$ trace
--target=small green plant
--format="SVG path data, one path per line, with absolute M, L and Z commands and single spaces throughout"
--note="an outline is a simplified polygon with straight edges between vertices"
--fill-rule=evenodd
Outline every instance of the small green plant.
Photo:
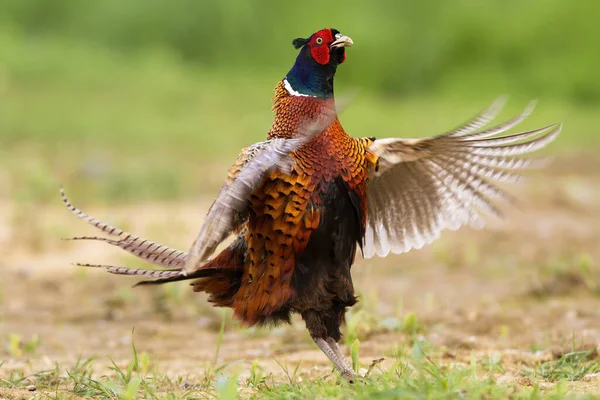
M 34 354 L 38 348 L 41 344 L 41 341 L 38 335 L 33 335 L 30 341 L 23 342 L 22 337 L 18 334 L 12 332 L 9 336 L 8 350 L 10 354 L 14 357 L 20 357 L 24 354 Z
M 110 360 L 112 364 L 110 368 L 116 375 L 119 381 L 124 385 L 128 385 L 131 383 L 134 372 L 140 372 L 139 365 L 139 360 L 137 351 L 133 337 L 134 333 L 134 329 L 132 329 L 132 348 L 133 358 L 130 362 L 128 366 L 126 371 L 124 371 L 120 368 L 117 365 L 111 358 Z
M 485 368 L 486 366 L 487 368 L 489 373 L 502 373 L 502 375 L 505 371 L 502 365 L 501 361 L 501 357 L 498 353 L 494 353 L 485 358 L 483 358 L 481 362 Z
M 575 351 L 565 354 L 558 359 L 542 363 L 538 367 L 533 370 L 526 370 L 525 374 L 529 376 L 539 376 L 551 382 L 556 382 L 561 380 L 572 381 L 578 381 L 584 378 L 586 375 L 600 372 L 600 360 L 594 358 L 598 356 L 595 349 L 583 351 Z
M 22 353 L 21 342 L 21 336 L 17 334 L 13 333 L 12 332 L 9 336 L 8 350 L 13 357 L 21 357 L 23 352 Z
M 218 399 L 223 400 L 231 400 L 237 398 L 238 392 L 238 379 L 239 373 L 235 373 L 231 375 L 220 375 L 215 382 L 215 386 L 217 390 Z
M 344 337 L 346 346 L 350 347 L 352 343 L 356 340 L 358 335 L 357 332 L 357 325 L 359 324 L 361 316 L 361 311 L 359 310 L 355 312 L 349 311 L 347 316 L 346 327 L 346 331 Z
M 349 347 L 359 336 L 363 338 L 367 337 L 378 329 L 382 327 L 381 323 L 382 319 L 378 315 L 366 308 L 362 307 L 355 311 L 353 310 L 348 313 L 346 325 L 345 340 L 345 344 Z M 384 326 L 383 329 L 387 329 Z
M 406 333 L 412 334 L 419 333 L 423 332 L 424 326 L 417 316 L 414 312 L 408 312 L 404 317 L 402 323 L 402 330 Z
M 272 374 L 266 374 L 263 368 L 259 364 L 258 360 L 254 360 L 251 366 L 250 371 L 250 376 L 247 378 L 246 383 L 249 387 L 257 388 L 265 384 L 265 383 L 269 377 L 272 377 Z
M 221 315 L 221 324 L 219 330 L 215 353 L 213 364 L 216 365 L 218 361 L 220 350 L 222 343 L 225 330 L 226 314 L 224 309 L 220 309 Z
M 282 364 L 279 360 L 275 359 L 274 358 L 275 361 L 280 367 L 283 371 L 287 378 L 290 384 L 297 384 L 298 372 L 301 362 L 298 362 L 294 370 L 290 373 L 289 368 L 288 370 L 287 362 Z
M 584 283 L 589 290 L 597 295 L 600 295 L 600 289 L 599 285 L 594 278 L 592 271 L 593 261 L 592 256 L 588 253 L 584 253 L 579 256 L 579 259 L 577 264 L 579 273 Z
M 141 378 L 133 378 L 127 385 L 125 392 L 122 394 L 121 399 L 124 400 L 136 400 L 138 397 L 138 390 L 140 386 L 141 380 L 142 382 Z
M 139 368 L 140 372 L 144 374 L 148 374 L 153 366 L 153 362 L 150 354 L 149 353 L 144 351 L 140 354 L 139 359 Z
M 352 367 L 355 372 L 358 372 L 360 368 L 359 352 L 360 348 L 360 342 L 358 338 L 355 338 L 350 347 L 350 352 L 352 363 Z
M 23 346 L 24 352 L 30 354 L 34 354 L 41 344 L 41 341 L 38 335 L 33 335 L 32 339 L 29 341 L 24 343 Z

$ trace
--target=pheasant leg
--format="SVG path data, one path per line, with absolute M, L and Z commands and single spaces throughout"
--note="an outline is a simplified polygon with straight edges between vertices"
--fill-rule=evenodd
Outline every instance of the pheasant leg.
M 343 378 L 352 383 L 356 377 L 356 375 L 353 370 L 349 367 L 348 363 L 337 347 L 338 353 L 333 349 L 329 342 L 334 340 L 332 339 L 327 340 L 320 338 L 313 338 L 314 342 L 321 350 L 331 361 L 338 370 Z
M 352 365 L 350 361 L 344 356 L 340 348 L 338 343 L 332 338 L 327 338 L 326 340 L 329 345 L 334 352 L 343 362 L 347 368 L 351 371 L 353 371 Z

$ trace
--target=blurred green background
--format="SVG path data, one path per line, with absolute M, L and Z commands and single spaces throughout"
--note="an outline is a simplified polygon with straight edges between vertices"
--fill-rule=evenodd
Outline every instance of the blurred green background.
M 39 204 L 58 201 L 57 188 L 61 184 L 92 202 L 130 202 L 184 198 L 214 191 L 225 175 L 225 171 L 241 147 L 264 138 L 272 118 L 270 107 L 273 86 L 290 69 L 296 55 L 290 40 L 330 26 L 352 37 L 356 45 L 348 51 L 347 62 L 339 68 L 335 86 L 338 94 L 361 88 L 359 95 L 341 117 L 348 132 L 355 136 L 423 136 L 443 132 L 470 117 L 502 93 L 512 95 L 504 117 L 521 109 L 531 97 L 540 99 L 537 111 L 522 128 L 561 121 L 565 123 L 564 135 L 547 151 L 575 154 L 594 149 L 600 118 L 600 3 L 592 0 L 485 1 L 465 0 L 452 1 L 290 2 L 267 0 L 252 1 L 148 0 L 11 0 L 0 3 L 0 196 L 20 203 Z

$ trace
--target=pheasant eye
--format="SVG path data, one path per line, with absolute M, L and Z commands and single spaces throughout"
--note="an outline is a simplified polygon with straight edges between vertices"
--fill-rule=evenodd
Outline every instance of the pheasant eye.
M 320 45 L 321 43 L 322 45 L 323 41 L 322 37 L 318 37 L 316 40 L 316 43 Z

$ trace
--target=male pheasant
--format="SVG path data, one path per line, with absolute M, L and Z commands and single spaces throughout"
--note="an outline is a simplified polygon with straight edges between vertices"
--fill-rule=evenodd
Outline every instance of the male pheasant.
M 518 117 L 499 125 L 483 129 L 499 112 L 502 103 L 498 101 L 461 127 L 433 137 L 422 139 L 397 139 L 353 138 L 345 132 L 336 114 L 333 83 L 337 67 L 346 60 L 346 49 L 354 42 L 334 29 L 323 29 L 304 39 L 294 39 L 293 44 L 300 52 L 291 70 L 276 86 L 273 107 L 275 116 L 266 141 L 245 148 L 236 160 L 189 253 L 158 244 L 118 229 L 89 216 L 74 207 L 62 193 L 65 204 L 76 214 L 110 236 L 74 238 L 102 240 L 168 269 L 150 270 L 90 264 L 79 265 L 106 268 L 110 273 L 154 278 L 138 284 L 156 284 L 191 279 L 194 291 L 207 293 L 214 305 L 232 308 L 235 317 L 248 326 L 289 322 L 291 313 L 301 315 L 314 342 L 327 356 L 344 377 L 351 379 L 355 374 L 338 346 L 346 309 L 357 303 L 350 271 L 358 247 L 365 258 L 403 253 L 432 242 L 445 229 L 458 229 L 461 225 L 484 226 L 483 214 L 502 215 L 493 200 L 510 198 L 492 182 L 519 180 L 518 169 L 534 166 L 533 160 L 515 157 L 541 148 L 557 137 L 561 127 L 557 124 L 522 133 L 497 136 L 520 123 L 533 110 L 531 105 Z M 217 245 L 232 233 L 236 235 L 232 244 L 209 260 Z

